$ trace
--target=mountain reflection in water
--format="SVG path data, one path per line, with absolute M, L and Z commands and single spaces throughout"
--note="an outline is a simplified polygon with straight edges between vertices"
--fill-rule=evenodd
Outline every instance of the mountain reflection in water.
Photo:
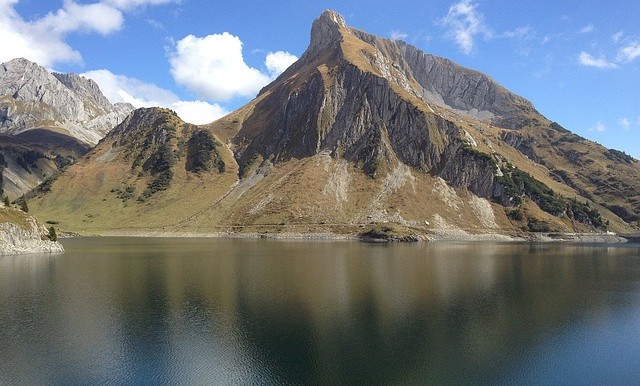
M 398 384 L 595 383 L 622 384 L 640 377 L 640 254 L 638 246 L 567 245 L 559 244 L 423 243 L 408 245 L 373 245 L 350 242 L 285 242 L 260 240 L 94 238 L 64 239 L 66 255 L 0 257 L 0 384 L 186 383 L 191 384 Z

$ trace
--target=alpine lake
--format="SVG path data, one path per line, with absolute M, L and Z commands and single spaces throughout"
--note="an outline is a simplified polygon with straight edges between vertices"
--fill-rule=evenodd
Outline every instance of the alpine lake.
M 0 257 L 0 385 L 186 384 L 191 385 L 479 385 L 633 385 L 640 381 L 640 244 L 501 243 L 459 243 L 369 244 L 347 241 L 281 241 L 256 239 L 82 237 L 62 240 L 66 254 L 49 256 L 36 255 Z

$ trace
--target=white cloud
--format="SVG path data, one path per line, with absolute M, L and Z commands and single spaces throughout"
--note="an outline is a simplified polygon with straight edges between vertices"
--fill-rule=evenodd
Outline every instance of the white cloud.
M 593 24 L 590 24 L 580 29 L 578 32 L 582 34 L 590 33 L 590 32 L 594 31 L 594 27 Z
M 265 61 L 265 65 L 268 71 L 272 78 L 276 77 L 283 72 L 296 61 L 298 60 L 298 57 L 287 52 L 283 51 L 279 51 L 275 52 L 269 52 L 266 56 Z
M 639 57 L 640 57 L 640 41 L 635 41 L 630 43 L 624 47 L 620 49 L 616 58 L 617 61 L 623 63 L 628 63 Z
M 590 131 L 603 132 L 607 130 L 607 128 L 604 123 L 603 123 L 600 121 L 598 121 L 595 125 L 588 129 L 588 131 Z
M 401 32 L 398 30 L 392 30 L 390 34 L 390 38 L 393 40 L 405 40 L 408 36 L 408 34 Z
M 622 38 L 624 36 L 624 32 L 622 31 L 616 32 L 618 33 L 613 34 L 611 38 L 614 43 L 618 43 Z
M 78 31 L 96 32 L 102 35 L 107 35 L 121 29 L 124 21 L 122 13 L 117 9 L 101 3 L 87 4 L 78 4 L 73 1 L 65 1 L 63 7 L 54 13 L 50 13 L 34 23 L 36 29 L 44 30 L 59 36 L 63 36 L 69 32 Z
M 196 124 L 205 124 L 210 123 L 223 116 L 228 114 L 228 111 L 218 104 L 212 104 L 205 101 L 180 101 L 175 102 L 168 107 L 172 108 L 185 122 Z
M 18 0 L 2 0 L 0 3 L 0 40 L 2 43 L 2 50 L 0 50 L 0 62 L 4 62 L 18 57 L 22 57 L 33 61 L 48 67 L 57 62 L 67 62 L 80 63 L 82 59 L 81 55 L 62 40 L 61 37 L 42 28 L 33 23 L 25 22 L 19 14 L 15 11 L 14 6 Z
M 171 108 L 185 121 L 195 124 L 202 124 L 209 123 L 222 116 L 228 113 L 224 108 L 217 104 L 213 104 L 203 101 L 182 101 L 174 94 L 153 84 L 147 83 L 137 79 L 114 74 L 107 70 L 93 70 L 80 75 L 94 80 L 99 86 L 104 95 L 113 103 L 121 102 L 130 103 L 136 108 L 157 106 Z
M 102 2 L 104 2 L 123 10 L 129 10 L 134 8 L 139 7 L 150 5 L 160 5 L 172 3 L 180 3 L 182 0 L 106 0 Z
M 631 125 L 631 123 L 629 119 L 625 117 L 622 117 L 618 119 L 618 121 L 619 125 L 626 129 L 628 129 Z
M 0 63 L 19 57 L 23 57 L 46 67 L 52 67 L 56 63 L 82 63 L 82 56 L 66 42 L 67 35 L 78 31 L 107 35 L 122 29 L 124 22 L 123 11 L 128 11 L 140 6 L 155 5 L 180 2 L 180 0 L 104 0 L 85 5 L 75 0 L 64 0 L 61 8 L 38 19 L 26 21 L 17 13 L 15 6 L 20 0 L 0 0 L 0 41 L 2 45 L 0 52 Z
M 501 37 L 517 39 L 529 39 L 533 37 L 534 33 L 533 29 L 530 27 L 519 27 L 514 30 L 510 31 L 506 31 L 502 33 Z
M 246 64 L 242 54 L 242 42 L 238 37 L 225 32 L 204 37 L 197 37 L 190 35 L 178 41 L 170 55 L 171 72 L 176 82 L 195 92 L 201 98 L 223 101 L 239 96 L 246 97 L 254 97 L 259 90 L 282 72 L 298 58 L 293 55 L 281 51 L 268 53 L 265 62 L 269 75 Z
M 448 13 L 441 21 L 443 25 L 449 28 L 448 35 L 452 37 L 463 53 L 470 54 L 474 48 L 474 37 L 479 35 L 487 38 L 491 38 L 491 32 L 484 22 L 484 15 L 477 10 L 477 5 L 470 0 L 463 0 L 450 7 Z
M 590 54 L 583 51 L 578 55 L 578 61 L 581 65 L 589 67 L 593 67 L 603 69 L 611 69 L 619 67 L 617 64 L 609 61 L 604 57 L 596 58 Z

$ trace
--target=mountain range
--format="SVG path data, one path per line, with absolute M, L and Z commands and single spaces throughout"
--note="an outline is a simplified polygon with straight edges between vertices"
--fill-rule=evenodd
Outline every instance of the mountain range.
M 56 135 L 75 141 L 64 149 L 97 144 L 83 156 L 79 147 L 72 155 L 73 163 L 60 173 L 46 175 L 45 182 L 25 196 L 34 213 L 66 230 L 93 233 L 148 231 L 211 233 L 217 232 L 356 233 L 394 233 L 425 238 L 440 235 L 497 234 L 514 236 L 534 232 L 576 232 L 631 231 L 640 221 L 640 162 L 622 152 L 607 148 L 579 136 L 541 115 L 529 101 L 507 90 L 490 77 L 421 51 L 403 41 L 380 38 L 348 26 L 339 14 L 327 10 L 313 23 L 309 48 L 298 60 L 242 108 L 208 125 L 197 126 L 183 122 L 173 111 L 159 108 L 137 109 L 124 118 L 132 106 L 111 105 L 92 82 L 75 75 L 50 74 L 45 71 L 20 85 L 17 68 L 35 65 L 19 59 L 0 66 L 1 93 L 0 126 L 8 139 L 17 140 L 32 128 L 30 139 Z M 38 85 L 52 87 L 70 98 L 62 110 Z M 58 138 L 40 142 L 60 142 Z
M 134 108 L 128 104 L 111 104 L 103 94 L 95 82 L 75 74 L 52 73 L 37 64 L 24 59 L 19 58 L 0 65 L 0 156 L 0 166 L 3 178 L 1 188 L 11 197 L 16 198 L 36 187 L 47 179 L 85 154 Z

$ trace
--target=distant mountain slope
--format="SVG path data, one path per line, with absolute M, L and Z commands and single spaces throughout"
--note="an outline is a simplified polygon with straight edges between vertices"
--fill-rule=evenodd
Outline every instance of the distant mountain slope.
M 172 112 L 160 109 L 137 110 L 82 160 L 68 170 L 30 205 L 46 219 L 55 219 L 71 229 L 98 231 L 126 229 L 187 230 L 199 232 L 230 231 L 357 232 L 372 223 L 389 221 L 426 237 L 436 234 L 547 232 L 629 230 L 640 212 L 637 199 L 640 192 L 639 165 L 636 160 L 576 136 L 540 115 L 529 101 L 510 92 L 485 75 L 422 52 L 406 43 L 378 38 L 347 26 L 342 16 L 327 10 L 313 24 L 309 48 L 299 59 L 247 105 L 209 125 L 198 127 L 182 123 Z
M 23 194 L 41 183 L 48 177 L 84 154 L 134 108 L 127 104 L 112 105 L 102 93 L 94 81 L 72 74 L 50 73 L 43 67 L 24 59 L 15 59 L 0 65 L 0 154 L 4 157 L 3 170 L 4 185 L 0 187 L 13 198 Z

